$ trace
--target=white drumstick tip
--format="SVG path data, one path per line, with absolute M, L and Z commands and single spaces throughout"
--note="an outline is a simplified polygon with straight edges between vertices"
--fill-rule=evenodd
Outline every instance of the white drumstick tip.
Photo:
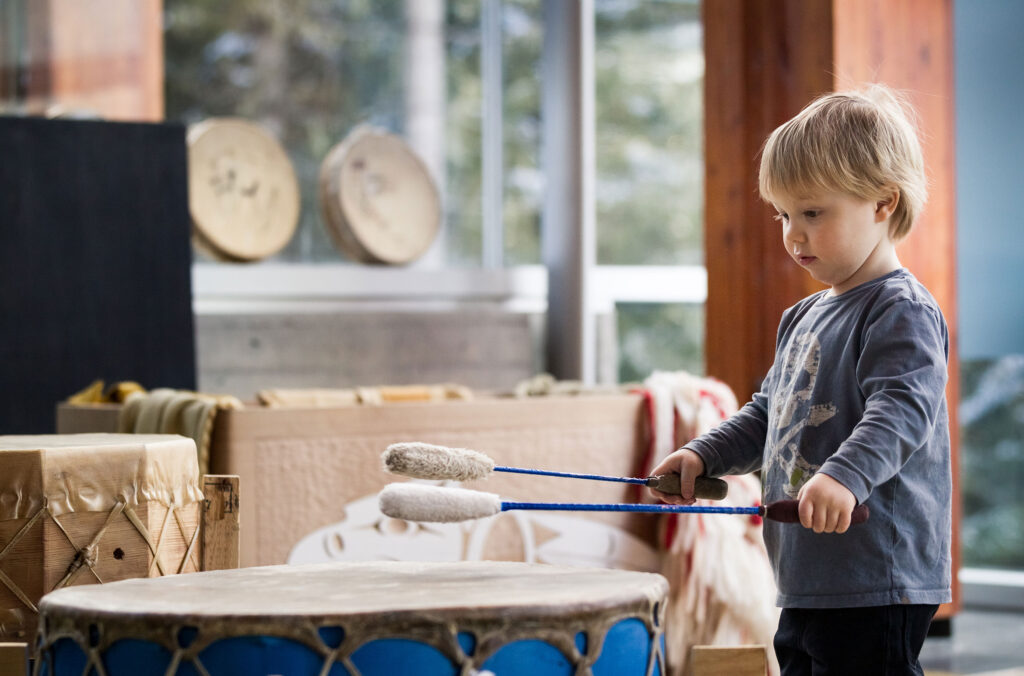
M 414 478 L 440 480 L 469 481 L 485 478 L 493 471 L 494 463 L 488 456 L 473 450 L 458 448 L 452 448 L 419 442 L 405 442 L 389 445 L 381 457 L 388 472 Z
M 501 512 L 501 498 L 496 494 L 465 489 L 443 487 L 409 483 L 388 484 L 379 494 L 379 508 L 382 513 L 392 518 L 418 522 L 459 522 L 492 516 Z

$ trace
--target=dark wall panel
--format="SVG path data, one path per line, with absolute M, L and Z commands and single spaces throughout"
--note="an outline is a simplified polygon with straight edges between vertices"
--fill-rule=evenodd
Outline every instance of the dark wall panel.
M 134 379 L 146 387 L 195 388 L 195 357 L 192 313 L 185 129 L 181 125 L 101 122 L 0 117 L 0 433 L 41 433 L 54 431 L 54 404 L 97 378 L 113 381 Z

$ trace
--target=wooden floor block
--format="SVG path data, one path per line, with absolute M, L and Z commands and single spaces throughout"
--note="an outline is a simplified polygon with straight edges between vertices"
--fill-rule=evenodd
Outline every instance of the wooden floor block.
M 691 653 L 690 670 L 691 676 L 765 676 L 767 672 L 767 653 L 764 645 L 753 645 L 751 646 L 694 646 Z
M 1011 668 L 1003 670 L 980 672 L 970 672 L 970 676 L 1024 676 L 1024 668 Z M 924 669 L 925 676 L 969 676 L 966 672 L 956 671 L 958 672 L 936 671 L 938 670 Z
M 24 676 L 28 673 L 27 668 L 27 644 L 18 642 L 5 642 L 0 644 L 0 674 L 7 676 Z

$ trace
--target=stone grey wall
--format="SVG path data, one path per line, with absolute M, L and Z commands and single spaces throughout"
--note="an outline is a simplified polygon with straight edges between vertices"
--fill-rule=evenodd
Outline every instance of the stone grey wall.
M 198 383 L 200 391 L 233 395 L 251 401 L 258 390 L 269 388 L 343 387 L 454 382 L 477 389 L 508 391 L 518 382 L 543 370 L 543 315 L 460 309 L 456 311 L 412 312 L 358 312 L 342 314 L 249 314 L 197 315 L 195 319 Z

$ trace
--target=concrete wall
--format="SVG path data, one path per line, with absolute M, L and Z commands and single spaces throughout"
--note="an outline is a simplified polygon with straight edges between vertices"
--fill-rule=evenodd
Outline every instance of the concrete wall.
M 268 388 L 342 387 L 405 384 L 457 383 L 477 389 L 509 391 L 519 382 L 542 370 L 540 352 L 543 317 L 539 314 L 465 310 L 456 312 L 376 312 L 289 314 L 234 314 L 200 315 L 195 318 L 198 381 L 201 392 L 231 394 L 250 401 L 258 390 Z

